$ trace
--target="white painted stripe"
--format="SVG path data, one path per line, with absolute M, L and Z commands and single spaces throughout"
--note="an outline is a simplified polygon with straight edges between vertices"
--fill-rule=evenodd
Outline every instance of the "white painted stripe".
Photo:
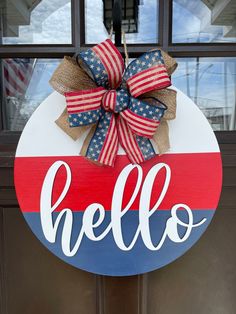
M 17 148 L 16 157 L 57 156 L 78 156 L 83 144 L 85 138 L 89 131 L 86 131 L 76 142 L 71 138 L 55 124 L 55 120 L 61 115 L 66 106 L 65 97 L 54 91 L 49 97 L 45 99 L 32 115 L 24 129 Z M 177 106 L 176 119 L 168 121 L 170 142 L 171 147 L 168 154 L 203 153 L 219 152 L 218 144 L 210 125 L 198 107 L 184 94 L 177 89 Z M 120 146 L 118 154 L 126 154 Z M 32 135 L 33 133 L 34 141 L 38 145 L 32 145 Z

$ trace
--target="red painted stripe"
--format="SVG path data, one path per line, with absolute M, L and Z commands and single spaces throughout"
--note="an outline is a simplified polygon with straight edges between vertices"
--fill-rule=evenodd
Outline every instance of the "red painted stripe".
M 50 166 L 57 160 L 63 160 L 69 165 L 72 171 L 72 183 L 68 193 L 58 210 L 68 207 L 75 211 L 81 211 L 85 210 L 87 206 L 94 202 L 101 203 L 106 210 L 110 210 L 112 195 L 117 178 L 121 171 L 129 162 L 127 156 L 117 156 L 115 167 L 100 167 L 92 163 L 83 157 L 17 157 L 15 161 L 15 184 L 20 205 L 23 212 L 39 212 L 39 198 L 43 180 Z M 168 154 L 156 157 L 142 164 L 144 174 L 144 178 L 152 166 L 159 162 L 163 162 L 169 165 L 171 169 L 171 181 L 165 198 L 160 206 L 160 210 L 170 209 L 174 204 L 181 203 L 185 203 L 192 209 L 214 209 L 217 207 L 221 186 L 222 173 L 221 168 L 221 160 L 220 153 L 191 153 L 189 154 Z M 53 203 L 61 192 L 65 182 L 65 170 L 61 169 L 57 175 L 55 182 L 53 197 Z M 133 191 L 138 176 L 135 170 L 129 179 L 125 191 L 123 204 L 126 205 Z M 152 195 L 151 206 L 155 203 L 161 190 L 164 179 L 164 170 L 155 182 Z M 137 210 L 139 206 L 139 200 L 140 194 L 131 207 L 132 210 Z

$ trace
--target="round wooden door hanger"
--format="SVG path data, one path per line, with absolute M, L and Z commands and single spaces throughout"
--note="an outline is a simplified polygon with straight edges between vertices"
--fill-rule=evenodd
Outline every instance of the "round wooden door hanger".
M 218 203 L 222 181 L 221 157 L 216 139 L 208 122 L 196 105 L 182 92 L 177 91 L 177 118 L 169 122 L 169 128 L 171 148 L 169 152 L 138 165 L 131 164 L 120 146 L 114 167 L 99 166 L 78 155 L 86 134 L 76 142 L 69 138 L 54 122 L 66 106 L 65 98 L 56 92 L 52 93 L 38 108 L 28 122 L 23 132 L 18 145 L 15 162 L 15 185 L 19 204 L 25 219 L 33 232 L 50 251 L 64 261 L 78 268 L 91 272 L 104 275 L 121 276 L 140 274 L 160 268 L 180 257 L 199 239 L 211 221 Z

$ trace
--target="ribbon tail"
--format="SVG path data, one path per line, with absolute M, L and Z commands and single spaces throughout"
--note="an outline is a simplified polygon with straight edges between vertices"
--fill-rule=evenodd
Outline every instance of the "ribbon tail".
M 162 104 L 155 100 L 155 105 L 150 104 L 147 102 L 131 97 L 129 106 L 127 109 L 120 113 L 122 117 L 127 123 L 132 132 L 133 133 L 139 136 L 149 138 L 151 139 L 155 133 L 160 123 L 160 121 L 166 109 L 166 106 Z
M 70 127 L 75 127 L 89 125 L 96 123 L 99 119 L 102 113 L 101 107 L 101 103 L 103 96 L 106 91 L 103 87 L 98 87 L 98 88 L 87 90 L 72 92 L 65 93 L 68 114 Z
M 151 142 L 149 139 L 144 137 L 135 135 L 130 128 L 126 120 L 119 116 L 118 119 L 118 131 L 119 141 L 121 145 L 125 151 L 130 161 L 134 164 L 139 164 L 155 156 L 155 152 Z
M 105 89 L 100 87 L 88 90 L 79 91 L 73 92 L 67 92 L 65 93 L 67 108 L 55 122 L 63 131 L 73 139 L 76 140 L 89 128 L 93 125 L 97 123 L 101 115 L 101 102 Z
M 156 98 L 167 106 L 167 109 L 164 114 L 163 119 L 168 120 L 170 120 L 175 119 L 176 115 L 176 102 L 177 104 L 176 98 L 177 94 L 175 90 L 169 88 L 167 89 L 157 90 L 149 92 L 144 95 L 142 95 L 141 100 L 144 96 L 145 100 L 145 101 L 149 102 L 149 99 L 147 98 Z
M 66 92 L 76 91 L 95 88 L 97 87 L 94 81 L 85 73 L 83 69 L 79 67 L 75 59 L 71 57 L 67 56 L 65 56 L 61 63 L 59 65 L 56 69 L 51 78 L 49 82 L 52 87 L 59 93 L 63 95 Z
M 82 147 L 80 151 L 80 155 L 85 157 L 86 155 L 87 150 L 90 142 L 96 130 L 97 126 L 98 125 L 93 125 L 91 128 L 84 141 Z
M 95 130 L 93 129 L 88 136 L 82 149 L 82 154 L 92 161 L 97 162 L 103 165 L 114 166 L 115 161 L 118 149 L 118 137 L 116 123 L 115 115 L 110 112 L 103 112 L 103 113 L 99 121 Z
M 157 146 L 157 147 L 159 154 L 162 154 L 169 150 L 170 146 L 169 139 L 169 129 L 167 121 L 163 120 L 162 120 L 156 132 L 153 137 L 153 140 Z
M 171 76 L 175 70 L 177 68 L 178 64 L 174 58 L 173 58 L 165 52 L 162 50 L 161 49 L 161 54 L 169 76 Z
M 79 127 L 75 127 L 71 128 L 68 121 L 69 121 L 69 117 L 66 109 L 65 109 L 58 119 L 55 122 L 63 131 L 75 141 L 83 135 L 83 133 L 87 131 L 91 126 L 91 125 Z
M 123 77 L 129 89 L 131 95 L 136 98 L 150 91 L 158 89 L 163 89 L 171 85 L 171 81 L 168 73 L 160 50 L 156 48 L 155 50 L 147 52 L 129 64 L 127 68 Z

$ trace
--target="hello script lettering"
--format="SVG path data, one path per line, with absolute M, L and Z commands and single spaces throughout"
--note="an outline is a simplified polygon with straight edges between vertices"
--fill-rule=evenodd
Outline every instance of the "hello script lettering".
M 63 161 L 56 161 L 49 169 L 45 177 L 42 187 L 40 201 L 40 215 L 42 228 L 45 238 L 51 243 L 55 243 L 57 235 L 59 224 L 65 222 L 62 229 L 61 242 L 62 249 L 65 255 L 70 257 L 75 255 L 79 249 L 83 238 L 85 236 L 92 241 L 100 241 L 106 237 L 109 232 L 112 232 L 116 244 L 118 248 L 124 251 L 129 251 L 134 247 L 138 237 L 140 235 L 145 245 L 149 250 L 154 251 L 160 250 L 164 243 L 167 237 L 172 241 L 176 243 L 182 243 L 188 239 L 193 229 L 205 223 L 206 217 L 197 223 L 194 223 L 192 210 L 185 204 L 176 204 L 171 208 L 170 216 L 166 222 L 165 228 L 158 243 L 154 244 L 152 240 L 150 226 L 149 222 L 153 214 L 157 211 L 165 196 L 169 186 L 171 178 L 171 169 L 166 163 L 158 163 L 150 169 L 142 185 L 143 172 L 141 165 L 127 165 L 121 172 L 115 184 L 112 200 L 111 211 L 111 220 L 107 227 L 99 235 L 95 234 L 94 230 L 103 224 L 106 212 L 102 204 L 96 203 L 91 204 L 85 209 L 82 220 L 82 226 L 75 243 L 71 248 L 71 242 L 73 223 L 73 213 L 71 209 L 65 208 L 59 212 L 57 218 L 53 221 L 53 213 L 62 202 L 66 195 L 71 184 L 71 170 L 68 164 Z M 122 217 L 129 211 L 139 192 L 142 184 L 139 206 L 139 223 L 132 239 L 129 245 L 125 244 L 122 229 Z M 55 178 L 58 171 L 63 166 L 66 171 L 66 178 L 64 187 L 56 202 L 52 205 L 52 196 Z M 162 190 L 154 206 L 150 210 L 150 203 L 154 182 L 162 169 L 165 169 L 165 179 Z M 138 173 L 135 188 L 126 206 L 122 208 L 123 195 L 128 178 L 135 169 Z M 177 213 L 179 209 L 184 210 L 187 215 L 187 222 L 181 220 Z M 181 226 L 185 228 L 185 232 L 182 238 L 179 234 L 177 226 Z

